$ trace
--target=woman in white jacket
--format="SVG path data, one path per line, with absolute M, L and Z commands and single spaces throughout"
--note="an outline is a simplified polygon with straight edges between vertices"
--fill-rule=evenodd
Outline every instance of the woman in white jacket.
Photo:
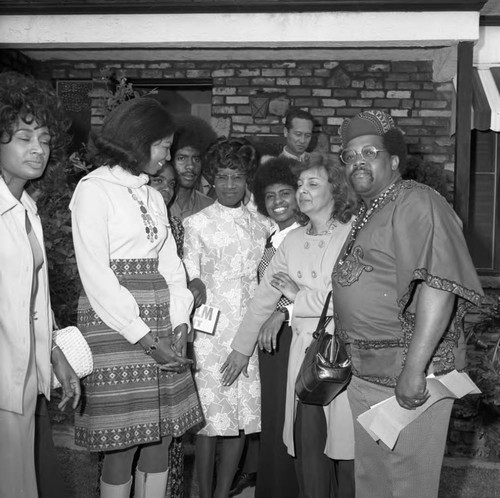
M 38 497 L 34 458 L 35 410 L 38 394 L 50 398 L 51 365 L 63 386 L 62 408 L 73 396 L 73 408 L 78 404 L 80 393 L 79 380 L 60 349 L 52 344 L 53 321 L 49 294 L 47 264 L 41 224 L 34 201 L 24 190 L 28 181 L 38 179 L 43 173 L 49 161 L 57 162 L 59 154 L 66 142 L 68 123 L 54 90 L 49 84 L 11 72 L 0 74 L 0 340 L 0 497 Z

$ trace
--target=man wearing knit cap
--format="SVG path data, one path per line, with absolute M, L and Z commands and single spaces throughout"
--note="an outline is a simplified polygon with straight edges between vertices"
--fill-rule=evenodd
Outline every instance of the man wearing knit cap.
M 437 376 L 464 367 L 463 317 L 469 304 L 481 304 L 482 291 L 461 230 L 461 223 L 444 198 L 432 189 L 414 181 L 401 179 L 400 170 L 406 160 L 406 146 L 403 135 L 387 113 L 377 110 L 363 112 L 342 124 L 340 131 L 343 147 L 340 155 L 349 181 L 360 198 L 361 208 L 332 275 L 336 330 L 346 340 L 352 360 L 354 376 L 347 390 L 355 425 L 356 498 L 413 497 L 432 498 L 438 495 L 439 480 L 450 414 L 453 401 L 446 398 L 429 407 L 402 431 L 393 450 L 380 441 L 376 443 L 356 418 L 376 403 L 395 395 L 400 406 L 411 411 L 425 404 L 429 396 L 425 377 L 432 373 Z

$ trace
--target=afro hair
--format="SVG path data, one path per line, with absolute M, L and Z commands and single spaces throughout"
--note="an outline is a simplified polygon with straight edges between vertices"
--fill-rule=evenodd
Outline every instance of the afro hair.
M 300 165 L 299 161 L 285 156 L 280 156 L 271 158 L 258 168 L 254 177 L 252 190 L 258 211 L 265 216 L 269 216 L 265 203 L 265 189 L 271 185 L 282 184 L 292 187 L 296 192 L 297 188 L 297 172 Z
M 208 148 L 217 138 L 217 134 L 206 121 L 198 117 L 187 114 L 176 114 L 174 118 L 176 126 L 176 130 L 171 150 L 172 158 L 177 151 L 186 147 L 191 147 L 197 150 L 202 159 Z

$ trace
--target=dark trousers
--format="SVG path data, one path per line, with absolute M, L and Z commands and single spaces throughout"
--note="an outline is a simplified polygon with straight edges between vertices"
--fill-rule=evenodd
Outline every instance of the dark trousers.
M 262 429 L 260 437 L 260 451 L 258 457 L 258 468 L 255 498 L 298 498 L 299 492 L 294 463 L 295 459 L 290 456 L 283 441 L 283 430 L 285 414 L 288 359 L 292 336 L 291 326 L 284 325 L 279 336 L 278 350 L 271 354 L 259 350 L 259 366 L 261 377 L 261 419 Z
M 37 401 L 35 416 L 35 467 L 39 498 L 68 498 L 70 494 L 67 489 L 60 473 L 53 439 L 51 426 L 46 397 L 39 394 Z
M 296 472 L 299 483 L 300 498 L 354 498 L 354 460 L 333 460 L 327 457 L 324 453 L 327 434 L 326 421 L 322 406 L 310 405 L 298 402 L 294 431 L 296 454 Z

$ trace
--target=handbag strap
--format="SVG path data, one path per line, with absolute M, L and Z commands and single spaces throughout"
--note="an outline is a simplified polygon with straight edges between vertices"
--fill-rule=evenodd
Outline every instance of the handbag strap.
M 326 327 L 332 319 L 332 317 L 327 315 L 329 307 L 332 291 L 329 292 L 325 301 L 323 308 L 316 330 L 313 334 L 313 338 L 316 339 L 323 333 L 325 332 Z

